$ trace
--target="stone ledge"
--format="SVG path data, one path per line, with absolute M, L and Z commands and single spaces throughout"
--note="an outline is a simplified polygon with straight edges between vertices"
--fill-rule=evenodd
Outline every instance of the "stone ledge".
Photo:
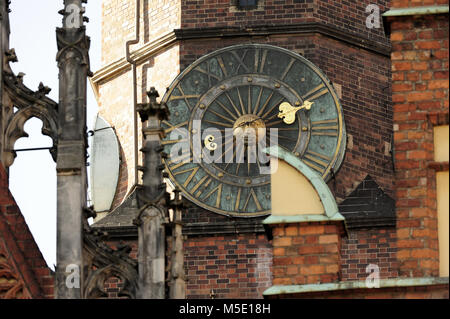
M 366 285 L 366 281 L 354 281 L 342 282 L 335 283 L 319 284 L 297 285 L 279 285 L 270 287 L 263 292 L 263 296 L 270 296 L 286 294 L 299 294 L 303 293 L 326 292 L 359 289 L 370 289 Z M 391 288 L 405 287 L 443 285 L 449 284 L 449 277 L 426 277 L 424 278 L 410 278 L 388 279 L 380 279 L 380 288 L 373 288 L 371 289 Z
M 296 215 L 288 216 L 278 215 L 280 216 L 274 215 L 270 216 L 263 221 L 264 226 L 265 225 L 281 224 L 298 223 L 320 222 L 335 221 L 344 221 L 345 219 L 340 213 L 336 213 L 331 217 L 324 215 Z
M 444 14 L 449 12 L 449 6 L 447 5 L 448 6 L 442 5 L 444 6 L 426 6 L 422 7 L 402 8 L 393 8 L 382 14 L 383 17 L 391 17 L 404 16 L 427 15 L 440 14 Z

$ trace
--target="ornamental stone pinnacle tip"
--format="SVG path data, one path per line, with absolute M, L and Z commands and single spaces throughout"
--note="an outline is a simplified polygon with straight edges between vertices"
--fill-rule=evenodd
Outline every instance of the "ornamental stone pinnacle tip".
M 157 97 L 159 97 L 159 93 L 158 92 L 153 85 L 150 89 L 151 90 L 147 92 L 147 95 L 151 101 L 153 97 L 156 100 Z
M 12 63 L 18 62 L 18 59 L 14 48 L 10 48 L 12 49 L 6 51 L 5 53 L 7 62 L 14 62 Z
M 147 93 L 148 99 L 149 97 L 149 102 L 147 103 L 138 104 L 137 109 L 140 115 L 142 123 L 148 120 L 149 116 L 157 116 L 161 120 L 166 120 L 170 114 L 167 105 L 164 103 L 158 103 L 157 100 L 159 94 L 155 87 L 151 87 L 151 88 Z
M 149 96 L 150 102 L 156 102 L 156 98 L 160 97 L 158 92 L 155 88 L 156 87 L 151 87 L 149 91 L 147 93 L 148 98 Z
M 52 89 L 47 86 L 46 86 L 41 82 L 40 81 L 38 88 L 38 92 L 43 94 L 46 95 L 50 93 Z

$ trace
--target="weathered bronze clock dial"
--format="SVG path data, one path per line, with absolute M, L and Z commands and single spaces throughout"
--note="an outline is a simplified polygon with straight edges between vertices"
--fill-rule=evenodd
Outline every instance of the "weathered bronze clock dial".
M 180 187 L 185 197 L 203 208 L 222 214 L 246 217 L 270 214 L 270 174 L 261 174 L 261 168 L 265 163 L 248 161 L 249 143 L 244 143 L 244 150 L 237 148 L 235 143 L 226 143 L 227 132 L 236 138 L 242 138 L 246 141 L 248 131 L 254 130 L 256 134 L 252 145 L 262 139 L 268 139 L 269 129 L 278 128 L 278 145 L 299 157 L 326 180 L 339 168 L 343 158 L 345 147 L 345 128 L 341 106 L 335 92 L 326 76 L 313 64 L 298 54 L 281 48 L 268 45 L 251 44 L 233 46 L 216 51 L 199 59 L 180 74 L 172 84 L 163 99 L 171 113 L 170 120 L 162 122 L 167 136 L 163 142 L 165 152 L 170 155 L 173 147 L 182 141 L 189 142 L 189 151 L 165 160 L 166 169 L 172 182 Z M 204 161 L 203 156 L 193 151 L 195 146 L 193 141 L 198 134 L 202 147 L 208 152 L 218 152 L 222 161 L 212 162 Z M 204 135 L 207 129 L 214 129 L 213 133 Z M 176 133 L 183 131 L 188 132 L 188 136 Z

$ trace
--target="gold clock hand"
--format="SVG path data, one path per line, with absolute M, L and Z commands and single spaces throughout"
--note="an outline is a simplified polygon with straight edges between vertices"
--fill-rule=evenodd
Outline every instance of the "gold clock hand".
M 295 118 L 296 112 L 302 109 L 310 110 L 314 102 L 305 101 L 302 106 L 296 107 L 292 106 L 290 103 L 286 102 L 282 103 L 279 107 L 279 111 L 278 118 L 282 118 L 284 123 L 288 124 L 288 125 L 293 123 L 295 122 Z

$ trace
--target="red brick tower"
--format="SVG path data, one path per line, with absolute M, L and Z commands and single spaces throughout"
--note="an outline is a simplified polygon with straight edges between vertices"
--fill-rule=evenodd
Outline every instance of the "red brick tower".
M 448 14 L 448 1 L 393 1 L 391 13 L 387 17 L 391 27 L 394 116 L 394 129 L 396 176 L 398 258 L 400 265 L 400 275 L 409 277 L 448 276 L 448 225 L 448 198 L 446 212 L 439 210 L 439 205 L 444 199 L 438 197 L 444 185 L 439 185 L 439 178 L 446 175 L 448 194 L 448 145 L 445 151 L 445 131 L 448 142 L 448 87 L 448 37 L 449 33 Z M 446 264 L 440 264 L 446 257 Z M 447 245 L 440 246 L 446 241 Z
M 114 127 L 122 148 L 122 162 L 119 183 L 110 213 L 95 226 L 108 230 L 112 241 L 122 240 L 135 242 L 136 230 L 132 223 L 133 218 L 131 201 L 124 201 L 126 195 L 140 179 L 136 169 L 133 112 L 133 62 L 136 66 L 137 101 L 141 102 L 152 85 L 163 93 L 177 75 L 197 59 L 215 50 L 236 44 L 251 43 L 275 45 L 301 54 L 323 71 L 331 81 L 342 103 L 348 139 L 344 161 L 340 169 L 328 183 L 342 214 L 346 219 L 346 230 L 327 234 L 328 227 L 317 228 L 315 233 L 306 234 L 294 227 L 273 231 L 273 242 L 267 238 L 260 218 L 243 219 L 221 216 L 198 207 L 192 208 L 184 217 L 187 287 L 187 296 L 191 298 L 257 298 L 279 278 L 294 277 L 304 270 L 287 267 L 291 256 L 285 256 L 289 236 L 322 242 L 329 240 L 339 264 L 326 267 L 313 257 L 303 261 L 322 283 L 365 279 L 367 264 L 378 264 L 381 279 L 398 277 L 396 219 L 394 206 L 393 119 L 391 92 L 391 78 L 390 43 L 381 20 L 381 14 L 389 9 L 389 1 L 313 1 L 291 0 L 286 1 L 264 0 L 251 1 L 225 0 L 158 1 L 150 0 L 131 0 L 125 1 L 103 0 L 103 66 L 91 79 L 100 107 L 100 114 Z M 139 23 L 135 21 L 136 4 L 140 4 Z M 134 39 L 128 54 L 126 42 Z M 339 233 L 339 239 L 326 237 Z

